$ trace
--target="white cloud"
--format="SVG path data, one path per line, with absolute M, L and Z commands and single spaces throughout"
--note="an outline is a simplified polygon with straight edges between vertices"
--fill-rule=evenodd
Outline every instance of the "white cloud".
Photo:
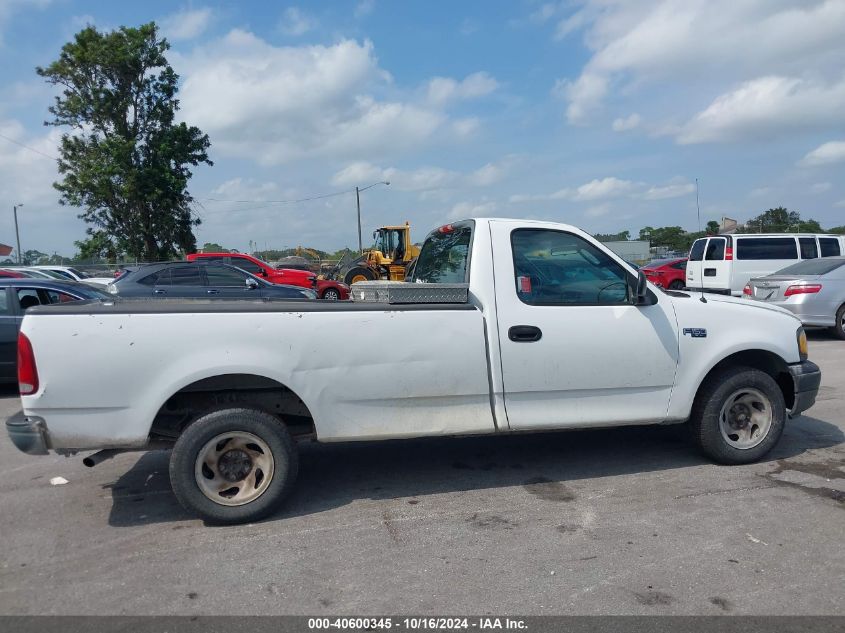
M 845 199 L 841 199 L 843 200 L 840 200 L 835 203 L 834 204 L 835 207 L 844 208 L 845 208 Z
M 452 128 L 456 136 L 460 138 L 470 137 L 476 133 L 480 126 L 480 120 L 475 117 L 469 117 L 467 118 L 457 119 L 452 124 Z
M 830 190 L 832 188 L 832 184 L 829 182 L 819 182 L 814 184 L 810 186 L 809 190 L 811 194 L 820 194 Z
M 683 127 L 677 138 L 678 142 L 684 144 L 733 141 L 753 139 L 768 139 L 798 129 L 823 129 L 829 126 L 845 124 L 845 77 L 837 84 L 827 84 L 809 80 L 778 76 L 768 76 L 746 82 L 734 90 L 719 96 L 706 109 L 699 113 Z
M 627 117 L 615 119 L 612 124 L 612 130 L 619 132 L 626 131 L 634 129 L 640 125 L 642 120 L 639 114 L 633 113 Z
M 174 65 L 184 79 L 180 95 L 183 118 L 209 134 L 213 141 L 212 153 L 253 159 L 263 164 L 276 164 L 304 157 L 329 156 L 334 159 L 372 158 L 418 148 L 434 139 L 434 133 L 454 126 L 452 139 L 460 132 L 470 134 L 478 122 L 452 122 L 441 107 L 408 101 L 380 101 L 369 93 L 388 86 L 392 78 L 379 67 L 371 41 L 342 40 L 332 45 L 276 47 L 245 31 L 235 29 L 219 41 L 198 48 L 188 57 L 174 56 Z
M 633 182 L 625 180 L 621 180 L 614 177 L 607 177 L 600 180 L 595 179 L 578 187 L 571 199 L 578 201 L 588 201 L 618 197 L 631 192 L 636 186 Z
M 487 187 L 497 182 L 503 178 L 514 161 L 514 157 L 507 157 L 500 162 L 487 164 L 469 173 L 462 173 L 437 167 L 428 166 L 412 170 L 404 170 L 393 167 L 382 168 L 365 161 L 359 161 L 351 163 L 334 174 L 332 181 L 333 186 L 348 186 L 365 185 L 373 181 L 389 181 L 392 188 L 401 191 L 409 191 L 422 192 L 434 189 L 445 188 Z
M 263 201 L 278 197 L 279 193 L 277 184 L 273 182 L 260 182 L 251 178 L 236 177 L 225 181 L 210 191 L 214 197 L 220 197 L 221 200 L 232 201 Z
M 763 197 L 771 193 L 771 187 L 759 187 L 761 188 L 756 188 L 749 192 L 749 197 Z
M 695 185 L 691 183 L 677 183 L 664 186 L 655 186 L 651 187 L 644 193 L 642 197 L 647 200 L 660 200 L 674 198 L 688 195 L 695 192 Z
M 3 41 L 3 32 L 6 26 L 16 12 L 30 8 L 37 9 L 43 9 L 50 5 L 53 0 L 0 0 L 0 45 Z
M 498 88 L 498 82 L 486 72 L 475 72 L 461 81 L 445 77 L 436 77 L 430 80 L 427 87 L 427 98 L 430 103 L 440 106 L 452 101 L 465 100 L 476 98 L 490 94 Z
M 820 166 L 845 161 L 845 140 L 840 141 L 831 141 L 823 144 L 806 154 L 798 164 L 805 166 Z
M 283 13 L 279 24 L 279 28 L 284 34 L 292 36 L 299 36 L 313 29 L 316 25 L 316 21 L 314 18 L 297 7 L 288 7 Z
M 584 213 L 585 217 L 593 218 L 600 217 L 609 213 L 610 209 L 610 205 L 606 203 L 601 204 L 593 206 L 588 208 Z
M 205 32 L 212 20 L 213 14 L 212 10 L 208 7 L 197 9 L 187 9 L 164 17 L 160 22 L 162 32 L 170 41 L 178 41 L 195 39 Z
M 360 18 L 369 14 L 374 10 L 375 6 L 375 0 L 359 0 L 355 7 L 354 14 L 355 18 Z
M 696 83 L 701 87 L 712 77 L 729 84 L 777 75 L 824 83 L 839 76 L 845 57 L 845 39 L 842 26 L 845 22 L 845 2 L 834 0 L 807 2 L 803 0 L 756 1 L 714 0 L 657 0 L 653 2 L 625 2 L 609 0 L 586 0 L 573 10 L 573 3 L 557 4 L 556 15 L 563 14 L 554 36 L 559 38 L 577 29 L 585 28 L 584 40 L 592 55 L 575 80 L 564 80 L 567 116 L 571 123 L 584 123 L 598 111 L 612 88 L 625 96 L 637 91 L 649 90 L 657 82 Z

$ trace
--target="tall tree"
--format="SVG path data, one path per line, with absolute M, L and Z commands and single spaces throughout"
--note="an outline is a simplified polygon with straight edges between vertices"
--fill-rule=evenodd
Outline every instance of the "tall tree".
M 164 56 L 170 44 L 159 36 L 155 22 L 135 28 L 122 27 L 112 32 L 100 32 L 90 25 L 75 35 L 74 40 L 64 45 L 58 60 L 36 70 L 39 75 L 64 90 L 49 110 L 54 117 L 44 125 L 70 126 L 71 132 L 62 136 L 58 166 L 62 180 L 53 185 L 61 194 L 59 203 L 82 207 L 80 217 L 92 226 L 88 234 L 103 233 L 120 250 L 142 260 L 169 259 L 181 251 L 194 251 L 197 245 L 192 229 L 200 223 L 190 209 L 193 199 L 186 188 L 192 173 L 189 167 L 211 162 L 208 158 L 209 138 L 196 127 L 176 122 L 178 77 Z
M 720 222 L 713 220 L 707 221 L 706 229 L 706 233 L 712 235 L 718 235 L 720 228 Z

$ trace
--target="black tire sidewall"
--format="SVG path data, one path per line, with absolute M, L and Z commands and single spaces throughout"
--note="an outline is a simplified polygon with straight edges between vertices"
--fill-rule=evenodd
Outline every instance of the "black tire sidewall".
M 839 338 L 845 340 L 845 330 L 843 327 L 843 316 L 845 316 L 845 303 L 836 311 L 835 318 L 835 323 L 832 329 L 835 335 Z
M 345 276 L 344 282 L 348 285 L 352 286 L 352 280 L 358 273 L 366 277 L 369 282 L 375 279 L 374 273 L 368 268 L 360 266 L 356 266 L 349 271 Z
M 684 282 L 683 282 L 679 280 L 673 280 L 669 285 L 669 289 L 674 290 L 682 290 L 684 287 Z
M 772 377 L 762 371 L 746 367 L 736 367 L 721 371 L 709 378 L 697 397 L 690 422 L 693 438 L 702 452 L 716 462 L 727 464 L 744 464 L 756 462 L 770 452 L 780 439 L 784 429 L 787 415 L 784 398 L 779 386 Z M 761 391 L 770 401 L 772 408 L 772 424 L 764 440 L 755 447 L 747 449 L 739 449 L 730 445 L 721 434 L 719 420 L 721 409 L 728 397 L 735 392 L 745 388 L 751 388 Z
M 322 299 L 332 301 L 336 300 L 340 300 L 340 295 L 339 291 L 333 288 L 328 288 L 323 294 Z M 333 298 L 331 299 L 327 298 L 331 295 Z
M 257 521 L 274 511 L 290 491 L 296 478 L 298 467 L 298 459 L 295 445 L 287 429 L 279 419 L 265 412 L 253 409 L 222 408 L 203 415 L 185 429 L 174 446 L 169 463 L 169 471 L 172 488 L 181 505 L 188 511 L 210 523 L 229 524 Z M 263 494 L 252 502 L 239 506 L 225 506 L 214 502 L 203 494 L 196 482 L 194 470 L 197 456 L 202 447 L 215 436 L 232 431 L 244 431 L 260 437 L 270 448 L 274 461 L 274 474 L 269 486 Z

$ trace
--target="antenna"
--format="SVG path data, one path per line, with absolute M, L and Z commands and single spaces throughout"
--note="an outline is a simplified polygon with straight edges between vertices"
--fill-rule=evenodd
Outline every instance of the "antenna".
M 707 303 L 704 291 L 704 275 L 706 251 L 706 247 L 702 254 L 700 280 L 700 294 L 701 292 L 700 301 L 703 303 Z M 699 203 L 699 180 L 696 176 L 695 180 L 696 188 L 696 201 L 697 211 L 698 229 L 700 233 L 701 231 L 700 205 Z

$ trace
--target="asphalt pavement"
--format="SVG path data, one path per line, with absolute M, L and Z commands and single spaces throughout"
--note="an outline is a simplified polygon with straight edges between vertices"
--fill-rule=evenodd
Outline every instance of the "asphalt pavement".
M 779 445 L 765 461 L 750 466 L 716 466 L 695 453 L 681 427 L 645 427 L 507 436 L 302 446 L 300 479 L 292 498 L 276 516 L 257 524 L 210 528 L 182 511 L 169 487 L 166 452 L 123 454 L 92 469 L 83 466 L 81 457 L 21 455 L 2 433 L 0 447 L 0 614 L 429 614 L 433 615 L 654 614 L 845 614 L 845 531 L 845 342 L 814 333 L 809 356 L 823 368 L 823 382 L 816 406 L 790 423 Z M 0 418 L 18 409 L 18 399 L 8 390 L 0 400 Z M 53 477 L 65 477 L 67 484 L 50 485 Z

